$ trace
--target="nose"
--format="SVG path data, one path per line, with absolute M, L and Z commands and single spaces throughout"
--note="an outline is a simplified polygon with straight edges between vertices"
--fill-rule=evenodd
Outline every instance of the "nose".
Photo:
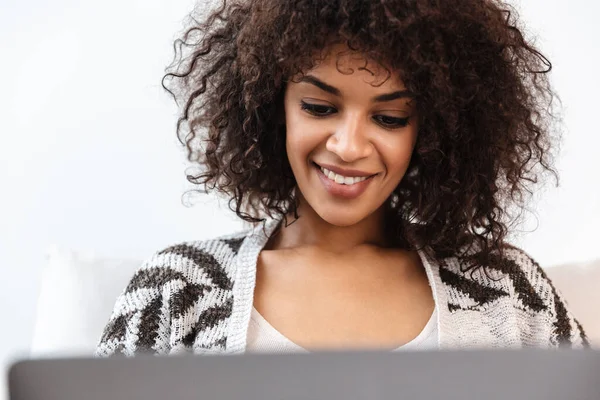
M 336 128 L 334 134 L 329 137 L 326 144 L 326 149 L 336 154 L 345 162 L 350 163 L 369 156 L 372 150 L 372 145 L 368 137 L 366 124 L 362 116 L 355 114 L 345 117 Z

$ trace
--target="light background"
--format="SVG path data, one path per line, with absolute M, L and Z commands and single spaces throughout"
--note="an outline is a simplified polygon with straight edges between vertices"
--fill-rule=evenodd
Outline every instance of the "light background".
M 159 248 L 178 241 L 205 238 L 236 230 L 242 227 L 225 208 L 219 209 L 216 202 L 207 200 L 191 209 L 181 205 L 181 195 L 187 186 L 184 176 L 184 157 L 174 135 L 175 106 L 159 85 L 163 70 L 172 60 L 172 41 L 183 28 L 182 21 L 195 3 L 191 0 L 104 0 L 99 2 L 67 0 L 1 0 L 0 5 L 0 209 L 0 314 L 0 363 L 27 350 L 31 340 L 40 273 L 44 263 L 44 251 L 51 243 L 78 250 L 92 250 L 101 255 L 144 258 Z M 564 104 L 565 138 L 558 166 L 563 184 L 557 189 L 550 185 L 547 190 L 536 194 L 542 199 L 534 206 L 538 219 L 530 217 L 523 229 L 534 231 L 513 240 L 546 267 L 564 263 L 599 258 L 600 192 L 597 175 L 600 171 L 597 153 L 600 143 L 598 127 L 600 77 L 596 69 L 600 61 L 600 28 L 595 18 L 600 12 L 599 3 L 582 0 L 528 0 L 521 6 L 521 16 L 554 66 L 552 80 Z

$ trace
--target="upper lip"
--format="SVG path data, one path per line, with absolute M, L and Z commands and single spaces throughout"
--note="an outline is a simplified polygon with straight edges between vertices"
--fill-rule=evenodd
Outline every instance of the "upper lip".
M 319 166 L 340 175 L 348 177 L 370 177 L 376 174 L 358 170 L 350 169 L 346 169 L 327 164 L 323 164 L 314 162 Z

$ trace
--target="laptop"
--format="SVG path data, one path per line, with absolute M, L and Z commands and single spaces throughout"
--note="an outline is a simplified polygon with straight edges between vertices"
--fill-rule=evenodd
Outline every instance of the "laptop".
M 391 399 L 498 400 L 515 399 L 542 400 L 600 400 L 600 352 L 564 350 L 514 350 L 488 351 L 383 352 L 371 351 L 357 352 L 330 352 L 303 354 L 250 354 L 219 356 L 140 356 L 132 358 L 26 360 L 14 364 L 9 371 L 9 387 L 11 400 L 205 400 L 387 400 Z

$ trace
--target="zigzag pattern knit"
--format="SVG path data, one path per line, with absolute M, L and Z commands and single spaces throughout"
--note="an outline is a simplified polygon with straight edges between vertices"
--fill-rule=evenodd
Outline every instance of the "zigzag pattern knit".
M 252 307 L 258 255 L 277 225 L 277 221 L 270 220 L 267 224 L 248 231 L 211 240 L 182 243 L 158 252 L 141 266 L 117 300 L 111 317 L 103 333 L 96 352 L 96 356 L 109 356 L 114 354 L 135 355 L 140 353 L 169 354 L 192 352 L 197 354 L 216 353 L 244 353 Z M 439 348 L 557 347 L 589 347 L 589 343 L 581 326 L 567 308 L 560 295 L 539 265 L 519 248 L 510 248 L 503 259 L 499 257 L 485 271 L 481 268 L 465 274 L 456 257 L 433 261 L 420 252 L 438 310 Z

